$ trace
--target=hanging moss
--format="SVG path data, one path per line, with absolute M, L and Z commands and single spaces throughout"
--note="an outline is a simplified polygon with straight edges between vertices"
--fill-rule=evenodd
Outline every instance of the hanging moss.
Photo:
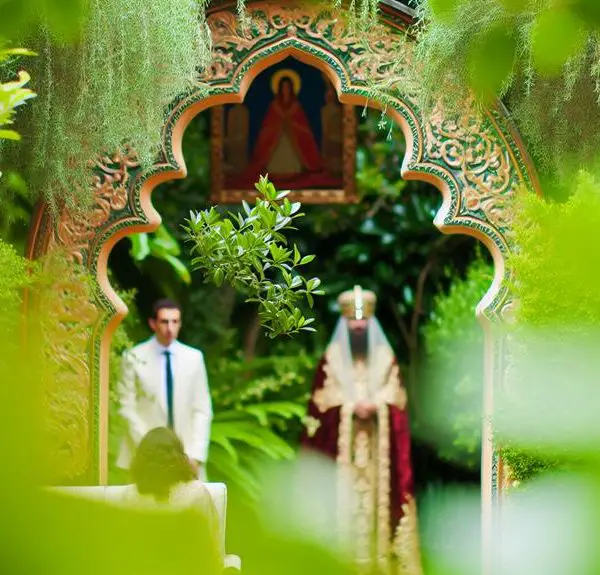
M 166 108 L 177 97 L 195 85 L 198 69 L 207 65 L 211 55 L 210 33 L 206 24 L 206 9 L 210 0 L 154 0 L 149 3 L 139 0 L 89 0 L 76 44 L 63 44 L 44 27 L 25 43 L 39 54 L 31 66 L 32 87 L 39 95 L 38 102 L 23 116 L 19 127 L 26 135 L 23 144 L 2 151 L 7 167 L 21 170 L 34 196 L 43 196 L 54 210 L 65 203 L 72 208 L 82 208 L 89 200 L 89 162 L 100 152 L 113 152 L 129 144 L 137 151 L 143 167 L 148 167 L 156 157 L 159 150 Z M 379 0 L 349 0 L 343 12 L 357 28 L 376 21 Z M 251 25 L 244 0 L 237 0 L 238 17 L 243 27 Z M 331 0 L 330 8 L 342 8 L 342 0 Z
M 471 88 L 484 86 L 492 91 L 482 94 L 486 104 L 491 96 L 498 96 L 504 99 L 513 115 L 540 170 L 544 173 L 566 181 L 574 168 L 594 160 L 600 141 L 600 45 L 592 24 L 576 12 L 577 7 L 570 8 L 533 0 L 518 3 L 493 0 L 464 0 L 454 3 L 420 0 L 415 30 L 418 40 L 415 53 L 421 86 L 421 106 L 426 110 L 441 99 L 448 108 L 459 106 L 469 97 Z M 564 28 L 568 22 L 575 22 L 573 36 L 580 35 L 583 40 L 565 51 L 563 38 L 550 45 L 537 42 L 540 21 L 548 17 L 563 18 Z M 541 65 L 549 59 L 557 67 L 554 71 Z
M 351 24 L 367 26 L 377 21 L 379 10 L 379 6 L 380 0 L 330 0 L 330 6 L 337 15 L 348 17 Z M 242 29 L 247 29 L 251 24 L 247 9 L 246 0 L 236 0 L 236 7 L 239 21 L 241 25 Z M 323 2 L 323 6 L 326 7 L 327 3 Z
M 91 0 L 88 13 L 82 25 L 80 40 L 74 45 L 62 45 L 54 41 L 42 27 L 31 43 L 39 54 L 32 70 L 33 84 L 40 97 L 28 118 L 28 146 L 33 156 L 24 158 L 23 169 L 33 188 L 44 195 L 51 206 L 56 207 L 65 201 L 73 207 L 81 206 L 89 196 L 89 174 L 86 167 L 95 154 L 117 150 L 129 143 L 137 150 L 143 165 L 149 165 L 158 153 L 166 106 L 195 84 L 198 69 L 210 60 L 210 37 L 205 20 L 205 8 L 209 0 L 155 0 L 148 2 L 141 0 Z

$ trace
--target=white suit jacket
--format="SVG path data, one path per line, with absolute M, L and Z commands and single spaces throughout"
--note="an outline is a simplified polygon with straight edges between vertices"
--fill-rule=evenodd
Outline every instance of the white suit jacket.
M 123 356 L 123 371 L 119 387 L 120 401 L 120 413 L 127 423 L 127 433 L 122 442 L 117 464 L 121 468 L 129 469 L 133 454 L 137 445 L 146 433 L 157 427 L 167 426 L 168 422 L 164 348 L 154 337 L 132 348 Z M 207 461 L 212 415 L 212 408 L 204 359 L 201 351 L 176 341 L 169 347 L 173 377 L 173 408 L 174 430 L 181 440 L 187 455 L 196 460 L 203 462 Z

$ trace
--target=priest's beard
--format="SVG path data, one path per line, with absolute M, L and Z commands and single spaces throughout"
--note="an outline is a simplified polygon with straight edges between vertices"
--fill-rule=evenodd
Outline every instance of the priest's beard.
M 367 360 L 368 343 L 367 334 L 367 329 L 356 329 L 349 332 L 350 346 L 352 356 L 354 360 Z

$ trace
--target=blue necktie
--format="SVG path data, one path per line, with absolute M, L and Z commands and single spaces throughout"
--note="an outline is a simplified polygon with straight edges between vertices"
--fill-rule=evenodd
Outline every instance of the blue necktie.
M 168 422 L 168 427 L 173 429 L 173 376 L 171 362 L 171 351 L 165 351 L 164 354 L 166 358 L 166 384 L 167 400 Z

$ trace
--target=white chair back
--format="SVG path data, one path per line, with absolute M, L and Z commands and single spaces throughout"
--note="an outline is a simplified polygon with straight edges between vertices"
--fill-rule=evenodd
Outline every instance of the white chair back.
M 126 490 L 131 489 L 131 486 L 123 485 L 112 485 L 110 486 L 88 486 L 56 487 L 51 489 L 65 493 L 110 504 L 122 505 L 124 500 L 124 494 Z M 218 516 L 221 540 L 221 550 L 223 555 L 225 555 L 226 514 L 227 506 L 227 489 L 225 483 L 205 483 L 197 481 L 193 484 L 203 485 L 208 491 L 214 503 Z

